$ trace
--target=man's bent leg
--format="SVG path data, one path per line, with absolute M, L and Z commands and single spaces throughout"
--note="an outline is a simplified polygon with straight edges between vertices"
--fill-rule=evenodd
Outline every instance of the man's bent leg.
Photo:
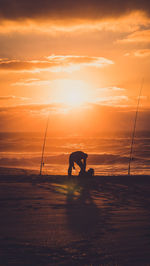
M 69 165 L 68 172 L 68 176 L 71 176 L 72 172 L 72 167 L 73 169 L 74 164 L 70 158 L 69 159 Z
M 71 176 L 72 172 L 72 166 L 69 165 L 68 172 L 68 176 Z
M 81 162 L 83 161 L 76 161 L 76 162 L 79 166 L 81 168 L 81 172 L 84 173 L 85 171 L 85 167 L 83 163 Z

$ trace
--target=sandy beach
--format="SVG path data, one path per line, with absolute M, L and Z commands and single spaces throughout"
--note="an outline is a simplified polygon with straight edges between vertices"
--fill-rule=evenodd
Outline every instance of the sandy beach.
M 8 175 L 8 169 L 1 169 L 0 182 L 0 211 L 1 215 L 0 224 L 0 265 L 97 265 L 150 265 L 150 199 L 149 195 L 150 185 L 150 176 L 96 176 L 90 179 L 75 177 L 69 178 L 66 176 L 40 176 L 33 174 L 17 172 L 10 169 Z

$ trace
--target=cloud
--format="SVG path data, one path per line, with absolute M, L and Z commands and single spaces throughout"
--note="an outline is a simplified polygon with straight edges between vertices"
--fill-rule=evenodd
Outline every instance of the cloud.
M 83 34 L 82 33 L 102 31 L 123 32 L 131 32 L 136 31 L 142 28 L 143 29 L 150 24 L 150 18 L 146 16 L 143 12 L 135 11 L 122 16 L 115 17 L 111 17 L 103 19 L 98 18 L 92 19 L 88 18 L 74 19 L 67 20 L 63 19 L 54 20 L 53 18 L 49 18 L 45 20 L 32 20 L 34 19 L 26 20 L 12 20 L 14 21 L 7 20 L 0 22 L 0 34 L 6 34 L 11 33 L 24 35 L 22 34 L 29 34 L 33 35 L 34 34 L 38 35 L 41 33 L 55 38 L 59 34 L 67 33 L 69 34 L 78 33 Z
M 34 103 L 36 104 L 30 103 L 32 104 L 18 104 L 10 106 L 1 106 L 0 109 L 0 113 L 3 117 L 3 114 L 5 117 L 14 116 L 26 116 L 28 117 L 35 116 L 39 119 L 46 116 L 47 118 L 48 114 L 55 115 L 60 114 L 58 115 L 63 115 L 67 113 L 68 111 L 68 107 L 65 105 L 61 103 L 42 104 Z
M 149 57 L 150 55 L 150 49 L 141 49 L 143 50 L 138 50 L 134 52 L 134 56 L 142 58 L 145 57 Z
M 27 86 L 25 87 L 32 86 L 37 86 L 35 87 L 40 86 L 46 86 L 46 87 L 51 85 L 51 81 L 47 80 L 31 79 L 24 79 L 26 80 L 22 80 L 11 84 L 13 86 Z
M 116 86 L 111 86 L 113 87 L 98 88 L 96 91 L 97 96 L 96 99 L 96 103 L 101 105 L 108 106 L 126 106 L 131 102 L 126 94 L 126 90 L 125 88 L 121 88 Z
M 24 111 L 22 112 L 28 111 L 26 112 L 31 111 L 35 111 L 39 112 L 47 110 L 45 111 L 56 111 L 59 109 L 57 108 L 63 107 L 59 104 L 25 104 L 27 105 L 23 104 L 24 105 L 19 104 L 21 105 L 10 106 L 0 107 L 0 112 L 6 112 L 13 111 L 17 112 Z
M 102 57 L 79 56 L 69 55 L 64 56 L 60 55 L 52 55 L 42 60 L 32 60 L 24 61 L 13 59 L 1 59 L 0 62 L 0 68 L 1 70 L 18 71 L 42 71 L 46 70 L 54 72 L 71 72 L 75 70 L 79 70 L 82 67 L 102 67 L 104 66 L 113 64 L 113 61 Z
M 117 41 L 117 42 L 124 43 L 150 43 L 150 30 L 140 30 L 135 32 L 131 34 L 130 34 L 125 38 Z
M 1 60 L 0 63 L 0 70 L 4 70 L 17 71 L 29 71 L 39 69 L 48 68 L 52 66 L 54 67 L 54 65 L 52 65 L 47 61 L 41 61 L 35 60 L 37 61 L 32 60 L 28 61 L 24 61 L 13 59 L 9 59 L 11 60 Z
M 68 55 L 64 56 L 58 55 L 52 55 L 48 57 L 47 58 L 51 61 L 49 62 L 54 62 L 60 64 L 58 63 L 71 64 L 79 64 L 85 66 L 93 66 L 100 67 L 104 65 L 110 64 L 114 64 L 113 63 L 112 61 L 102 57 L 96 57 L 84 56 Z
M 47 19 L 59 20 L 66 19 L 76 19 L 80 20 L 87 19 L 91 19 L 95 20 L 100 19 L 107 17 L 112 17 L 121 16 L 134 11 L 138 10 L 144 12 L 149 16 L 150 14 L 150 2 L 146 0 L 141 1 L 137 0 L 128 0 L 124 1 L 108 0 L 103 1 L 101 0 L 82 0 L 78 1 L 68 0 L 59 0 L 51 1 L 53 0 L 45 1 L 39 0 L 35 1 L 25 0 L 14 0 L 16 1 L 8 0 L 0 0 L 0 5 L 1 9 L 0 14 L 0 20 L 18 20 L 22 19 L 27 20 L 36 19 L 34 20 Z
M 125 95 L 116 95 L 114 96 L 109 96 L 101 97 L 97 98 L 97 103 L 101 105 L 110 106 L 128 106 L 129 102 L 129 98 Z
M 17 100 L 15 99 L 19 100 L 23 100 L 22 101 L 30 99 L 25 97 L 20 97 L 12 95 L 7 95 L 9 96 L 0 96 L 0 102 L 2 100 L 6 101 L 4 100 Z
M 124 88 L 116 87 L 117 86 L 113 86 L 112 87 L 98 88 L 97 91 L 101 92 L 99 93 L 105 92 L 103 93 L 108 92 L 123 92 L 126 90 Z

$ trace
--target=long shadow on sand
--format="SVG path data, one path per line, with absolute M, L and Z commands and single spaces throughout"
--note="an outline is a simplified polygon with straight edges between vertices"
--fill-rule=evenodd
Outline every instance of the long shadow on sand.
M 72 177 L 64 182 L 63 184 L 55 184 L 53 192 L 59 193 L 65 195 L 65 204 L 62 205 L 65 209 L 66 230 L 71 233 L 72 237 L 69 246 L 69 254 L 74 253 L 74 250 L 76 250 L 76 254 L 74 260 L 72 257 L 72 261 L 77 262 L 82 264 L 79 265 L 88 265 L 89 262 L 93 262 L 97 263 L 99 261 L 103 262 L 108 263 L 113 261 L 111 254 L 106 249 L 106 243 L 109 243 L 110 232 L 117 230 L 112 227 L 110 216 L 110 209 L 105 208 L 103 199 L 103 195 L 101 199 L 101 186 L 98 180 L 94 179 Z
M 69 229 L 73 231 L 75 233 L 80 234 L 81 237 L 88 239 L 97 235 L 98 231 L 101 231 L 101 234 L 106 225 L 106 219 L 105 219 L 103 211 L 99 208 L 98 207 L 96 203 L 94 202 L 92 193 L 93 191 L 94 184 L 90 182 L 92 181 L 83 179 L 83 180 L 78 181 L 70 180 L 70 181 L 67 186 L 66 203 L 66 213 L 68 224 Z
M 0 226 L 1 231 L 0 238 L 0 265 L 71 265 L 140 265 L 149 265 L 150 261 L 150 257 L 149 253 L 150 247 L 150 198 L 149 194 L 150 188 L 150 178 L 142 176 L 128 177 L 95 177 L 90 179 L 74 177 L 70 178 L 63 176 L 20 176 L 12 178 L 5 176 L 0 182 L 0 211 L 1 215 Z
M 148 253 L 149 241 L 149 209 L 148 205 L 149 199 L 148 193 L 149 187 L 149 177 L 140 178 L 142 177 L 114 177 L 111 181 L 111 178 L 100 178 L 96 177 L 91 179 L 71 177 L 73 178 L 63 181 L 64 190 L 60 190 L 65 196 L 66 200 L 64 205 L 67 224 L 67 230 L 70 230 L 75 237 L 75 240 L 70 245 L 70 250 L 75 248 L 78 252 L 78 261 L 86 264 L 91 263 L 110 263 L 111 266 L 124 261 L 125 265 L 145 265 L 149 260 L 149 251 Z M 57 186 L 62 185 L 57 183 L 55 187 L 56 191 L 59 193 Z M 78 236 L 79 242 L 77 239 Z

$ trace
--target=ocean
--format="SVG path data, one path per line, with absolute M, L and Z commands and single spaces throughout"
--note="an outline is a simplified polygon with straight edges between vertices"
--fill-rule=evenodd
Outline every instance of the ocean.
M 88 153 L 87 169 L 93 167 L 96 175 L 126 175 L 128 171 L 129 158 L 131 142 L 131 132 L 125 132 L 109 133 L 107 132 L 95 137 L 81 137 L 77 136 L 63 137 L 52 137 L 47 135 L 44 158 L 43 174 L 58 174 L 60 175 L 67 174 L 69 154 L 74 151 L 80 150 Z M 40 165 L 43 141 L 43 133 L 17 133 L 19 132 L 11 133 L 4 133 L 0 133 L 0 166 L 4 167 L 29 169 L 39 171 Z M 133 149 L 133 158 L 131 162 L 131 174 L 150 174 L 150 132 L 137 132 L 135 138 Z M 76 168 L 73 172 L 74 175 L 78 175 L 79 169 L 77 165 Z

